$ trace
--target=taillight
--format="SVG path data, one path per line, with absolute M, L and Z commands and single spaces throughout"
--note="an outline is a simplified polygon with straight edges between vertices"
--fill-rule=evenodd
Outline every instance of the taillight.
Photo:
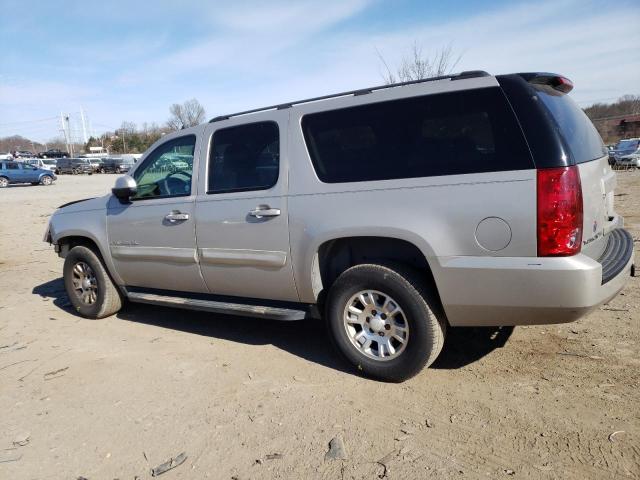
M 538 256 L 567 256 L 576 254 L 580 252 L 582 240 L 583 214 L 583 205 L 582 192 L 579 172 L 576 166 L 558 168 L 542 169 L 537 170 L 537 228 Z

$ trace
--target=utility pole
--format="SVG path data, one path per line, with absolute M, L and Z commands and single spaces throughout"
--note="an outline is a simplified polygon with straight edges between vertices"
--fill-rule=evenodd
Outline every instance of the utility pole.
M 70 157 L 74 157 L 73 145 L 70 132 L 70 119 L 68 113 L 65 117 L 64 115 L 64 119 L 66 126 L 67 137 L 67 141 Z
M 67 146 L 67 150 L 70 150 L 69 145 L 69 143 L 70 145 L 68 132 L 66 126 L 64 114 L 62 112 L 60 113 L 61 129 L 64 136 L 65 142 Z
M 83 108 L 81 107 L 80 111 L 82 124 L 83 134 L 84 143 L 86 144 L 88 142 L 87 131 L 86 122 Z

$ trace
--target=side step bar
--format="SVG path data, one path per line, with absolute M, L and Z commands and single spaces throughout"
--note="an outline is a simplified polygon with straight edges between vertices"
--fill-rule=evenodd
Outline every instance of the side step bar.
M 149 293 L 131 292 L 127 292 L 128 299 L 133 302 L 186 309 L 204 311 L 215 313 L 231 315 L 257 317 L 283 321 L 292 321 L 303 320 L 308 316 L 306 310 L 255 305 L 251 305 L 218 301 L 171 296 Z

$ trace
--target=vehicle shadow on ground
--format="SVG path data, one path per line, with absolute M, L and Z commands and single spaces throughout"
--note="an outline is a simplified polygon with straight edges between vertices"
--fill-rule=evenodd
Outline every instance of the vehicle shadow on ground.
M 322 324 L 316 320 L 311 320 L 287 322 L 256 318 L 217 314 L 134 303 L 129 302 L 116 315 L 118 319 L 209 337 L 252 345 L 272 345 L 299 357 L 335 370 L 357 375 L 357 371 L 340 358 L 330 345 L 328 336 Z M 73 315 L 78 315 L 69 302 L 62 277 L 36 286 L 31 293 L 53 299 L 54 305 Z
M 117 315 L 118 319 L 215 338 L 252 345 L 263 345 L 270 344 L 299 357 L 326 367 L 358 376 L 357 371 L 348 365 L 331 347 L 328 335 L 322 321 L 312 320 L 286 322 L 256 318 L 225 315 L 141 304 L 127 303 Z M 498 328 L 449 328 L 444 350 L 432 368 L 445 369 L 455 369 L 463 367 L 478 360 L 495 349 L 503 346 L 513 331 L 512 327 Z M 31 292 L 44 298 L 53 298 L 53 304 L 71 314 L 77 315 L 67 298 L 62 277 L 36 286 Z
M 487 355 L 497 348 L 502 348 L 510 337 L 514 330 L 514 327 L 490 327 L 460 328 L 448 328 L 443 351 L 431 368 L 442 369 L 457 369 L 470 364 L 478 360 Z

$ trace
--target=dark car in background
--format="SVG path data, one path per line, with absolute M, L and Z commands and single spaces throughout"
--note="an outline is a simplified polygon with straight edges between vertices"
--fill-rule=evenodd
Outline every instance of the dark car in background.
M 30 183 L 34 185 L 41 184 L 47 186 L 52 184 L 57 178 L 55 174 L 51 171 L 38 168 L 26 163 L 11 161 L 2 161 L 0 164 L 0 188 L 6 187 L 10 184 Z
M 57 166 L 56 173 L 61 174 L 65 174 L 65 173 L 77 175 L 78 174 L 91 174 L 94 172 L 94 168 L 90 162 L 88 158 L 61 158 L 57 160 Z
M 102 171 L 105 173 L 125 173 L 129 171 L 135 164 L 135 160 L 131 157 L 115 157 L 111 158 L 106 158 L 102 160 Z
M 627 139 L 621 139 L 610 152 L 609 157 L 613 156 L 613 164 L 618 165 L 622 163 L 621 160 L 624 157 L 628 157 L 640 154 L 640 138 L 629 138 Z
M 62 151 L 58 149 L 49 149 L 49 150 L 42 152 L 40 152 L 37 156 L 40 158 L 65 158 L 69 157 L 69 153 L 65 151 Z

